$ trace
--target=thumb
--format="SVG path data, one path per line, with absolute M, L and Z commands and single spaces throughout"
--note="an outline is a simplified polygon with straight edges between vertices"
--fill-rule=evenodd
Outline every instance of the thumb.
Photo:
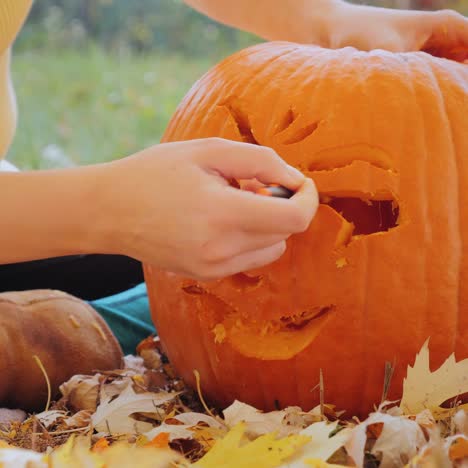
M 270 184 L 274 183 L 282 185 L 290 189 L 294 190 L 298 188 L 304 183 L 305 177 L 300 171 L 289 165 L 272 149 L 267 147 L 220 139 L 208 139 L 204 148 L 199 154 L 196 159 L 202 167 L 208 170 L 215 171 L 227 179 L 256 179 L 264 184 Z

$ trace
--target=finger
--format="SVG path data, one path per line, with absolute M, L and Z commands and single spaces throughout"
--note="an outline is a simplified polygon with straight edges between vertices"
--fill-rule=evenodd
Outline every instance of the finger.
M 286 163 L 273 149 L 266 147 L 233 141 L 214 138 L 212 139 L 200 140 L 204 146 L 204 151 L 200 151 L 196 158 L 198 162 L 202 164 L 205 169 L 218 172 L 226 179 L 234 178 L 237 179 L 256 179 L 265 184 L 276 183 L 287 187 L 294 190 L 298 188 L 303 182 L 305 177 L 301 172 Z
M 424 19 L 426 22 L 426 31 L 424 41 L 420 48 L 423 51 L 435 56 L 445 58 L 462 62 L 468 58 L 468 19 L 461 15 L 453 11 L 447 10 L 431 12 Z
M 306 230 L 312 219 L 318 207 L 318 196 L 315 185 L 311 179 L 306 179 L 304 183 L 290 199 L 275 198 L 234 189 L 230 187 L 226 187 L 219 196 L 219 201 L 225 208 L 224 222 L 231 226 L 233 230 L 243 230 L 247 232 L 270 233 L 297 233 Z
M 237 256 L 247 252 L 251 252 L 269 247 L 289 238 L 289 234 L 264 234 L 240 232 L 233 232 L 228 235 L 223 237 L 218 243 L 210 246 L 207 261 L 210 263 L 219 263 L 227 261 Z
M 253 192 L 255 193 L 258 189 L 265 186 L 265 185 L 255 179 L 249 179 L 245 180 L 243 179 L 238 181 L 241 189 L 246 191 Z
M 282 256 L 286 249 L 286 244 L 285 240 L 265 248 L 243 253 L 222 264 L 217 268 L 212 271 L 212 275 L 219 278 L 229 276 L 238 273 L 259 268 L 274 262 Z
M 307 177 L 304 183 L 290 200 L 291 200 L 299 206 L 305 217 L 311 221 L 315 215 L 319 205 L 319 195 L 317 189 L 313 180 Z

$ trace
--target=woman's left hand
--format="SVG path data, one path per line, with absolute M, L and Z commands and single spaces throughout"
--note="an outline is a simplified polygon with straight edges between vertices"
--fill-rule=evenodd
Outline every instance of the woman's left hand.
M 328 47 L 335 48 L 347 46 L 353 46 L 361 50 L 381 49 L 398 52 L 424 51 L 433 55 L 463 62 L 468 59 L 468 18 L 454 11 L 449 10 L 431 11 L 417 11 L 401 10 L 355 5 L 343 2 L 339 2 L 335 7 L 334 14 L 330 15 L 327 27 Z

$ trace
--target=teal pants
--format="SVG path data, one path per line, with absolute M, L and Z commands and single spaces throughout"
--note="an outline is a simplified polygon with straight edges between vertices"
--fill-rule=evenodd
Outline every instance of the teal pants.
M 124 354 L 135 354 L 136 347 L 140 341 L 152 334 L 157 333 L 151 319 L 148 297 L 145 282 L 133 288 L 111 296 L 88 302 L 92 307 L 97 310 L 107 323 L 117 338 L 123 350 Z

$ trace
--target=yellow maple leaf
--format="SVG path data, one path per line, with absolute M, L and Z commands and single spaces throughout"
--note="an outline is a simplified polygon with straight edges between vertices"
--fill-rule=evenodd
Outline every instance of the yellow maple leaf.
M 194 466 L 201 468 L 218 468 L 221 466 L 224 468 L 251 468 L 253 465 L 256 468 L 272 468 L 277 467 L 288 458 L 309 441 L 310 437 L 299 435 L 291 435 L 278 440 L 275 433 L 268 433 L 250 442 L 245 435 L 246 427 L 246 423 L 239 423 L 231 429 L 227 435 L 222 439 L 216 442 L 212 449 L 201 459 Z
M 64 445 L 55 450 L 48 457 L 48 468 L 118 468 L 135 466 L 139 468 L 167 468 L 175 466 L 188 467 L 188 462 L 179 454 L 171 450 L 152 447 L 139 447 L 133 444 L 122 442 L 115 443 L 97 453 L 90 450 L 88 441 L 83 438 L 82 439 L 71 437 Z
M 468 392 L 468 359 L 456 362 L 454 354 L 450 355 L 444 363 L 435 371 L 431 372 L 429 364 L 429 351 L 428 344 L 429 340 L 427 340 L 416 357 L 413 367 L 408 366 L 407 374 L 403 384 L 403 394 L 400 407 L 405 414 L 417 414 L 427 408 L 431 411 L 437 419 L 445 416 L 449 410 L 439 406 L 446 401 Z
M 330 464 L 320 459 L 308 459 L 304 460 L 305 465 L 315 468 L 343 468 L 344 465 L 342 465 Z

